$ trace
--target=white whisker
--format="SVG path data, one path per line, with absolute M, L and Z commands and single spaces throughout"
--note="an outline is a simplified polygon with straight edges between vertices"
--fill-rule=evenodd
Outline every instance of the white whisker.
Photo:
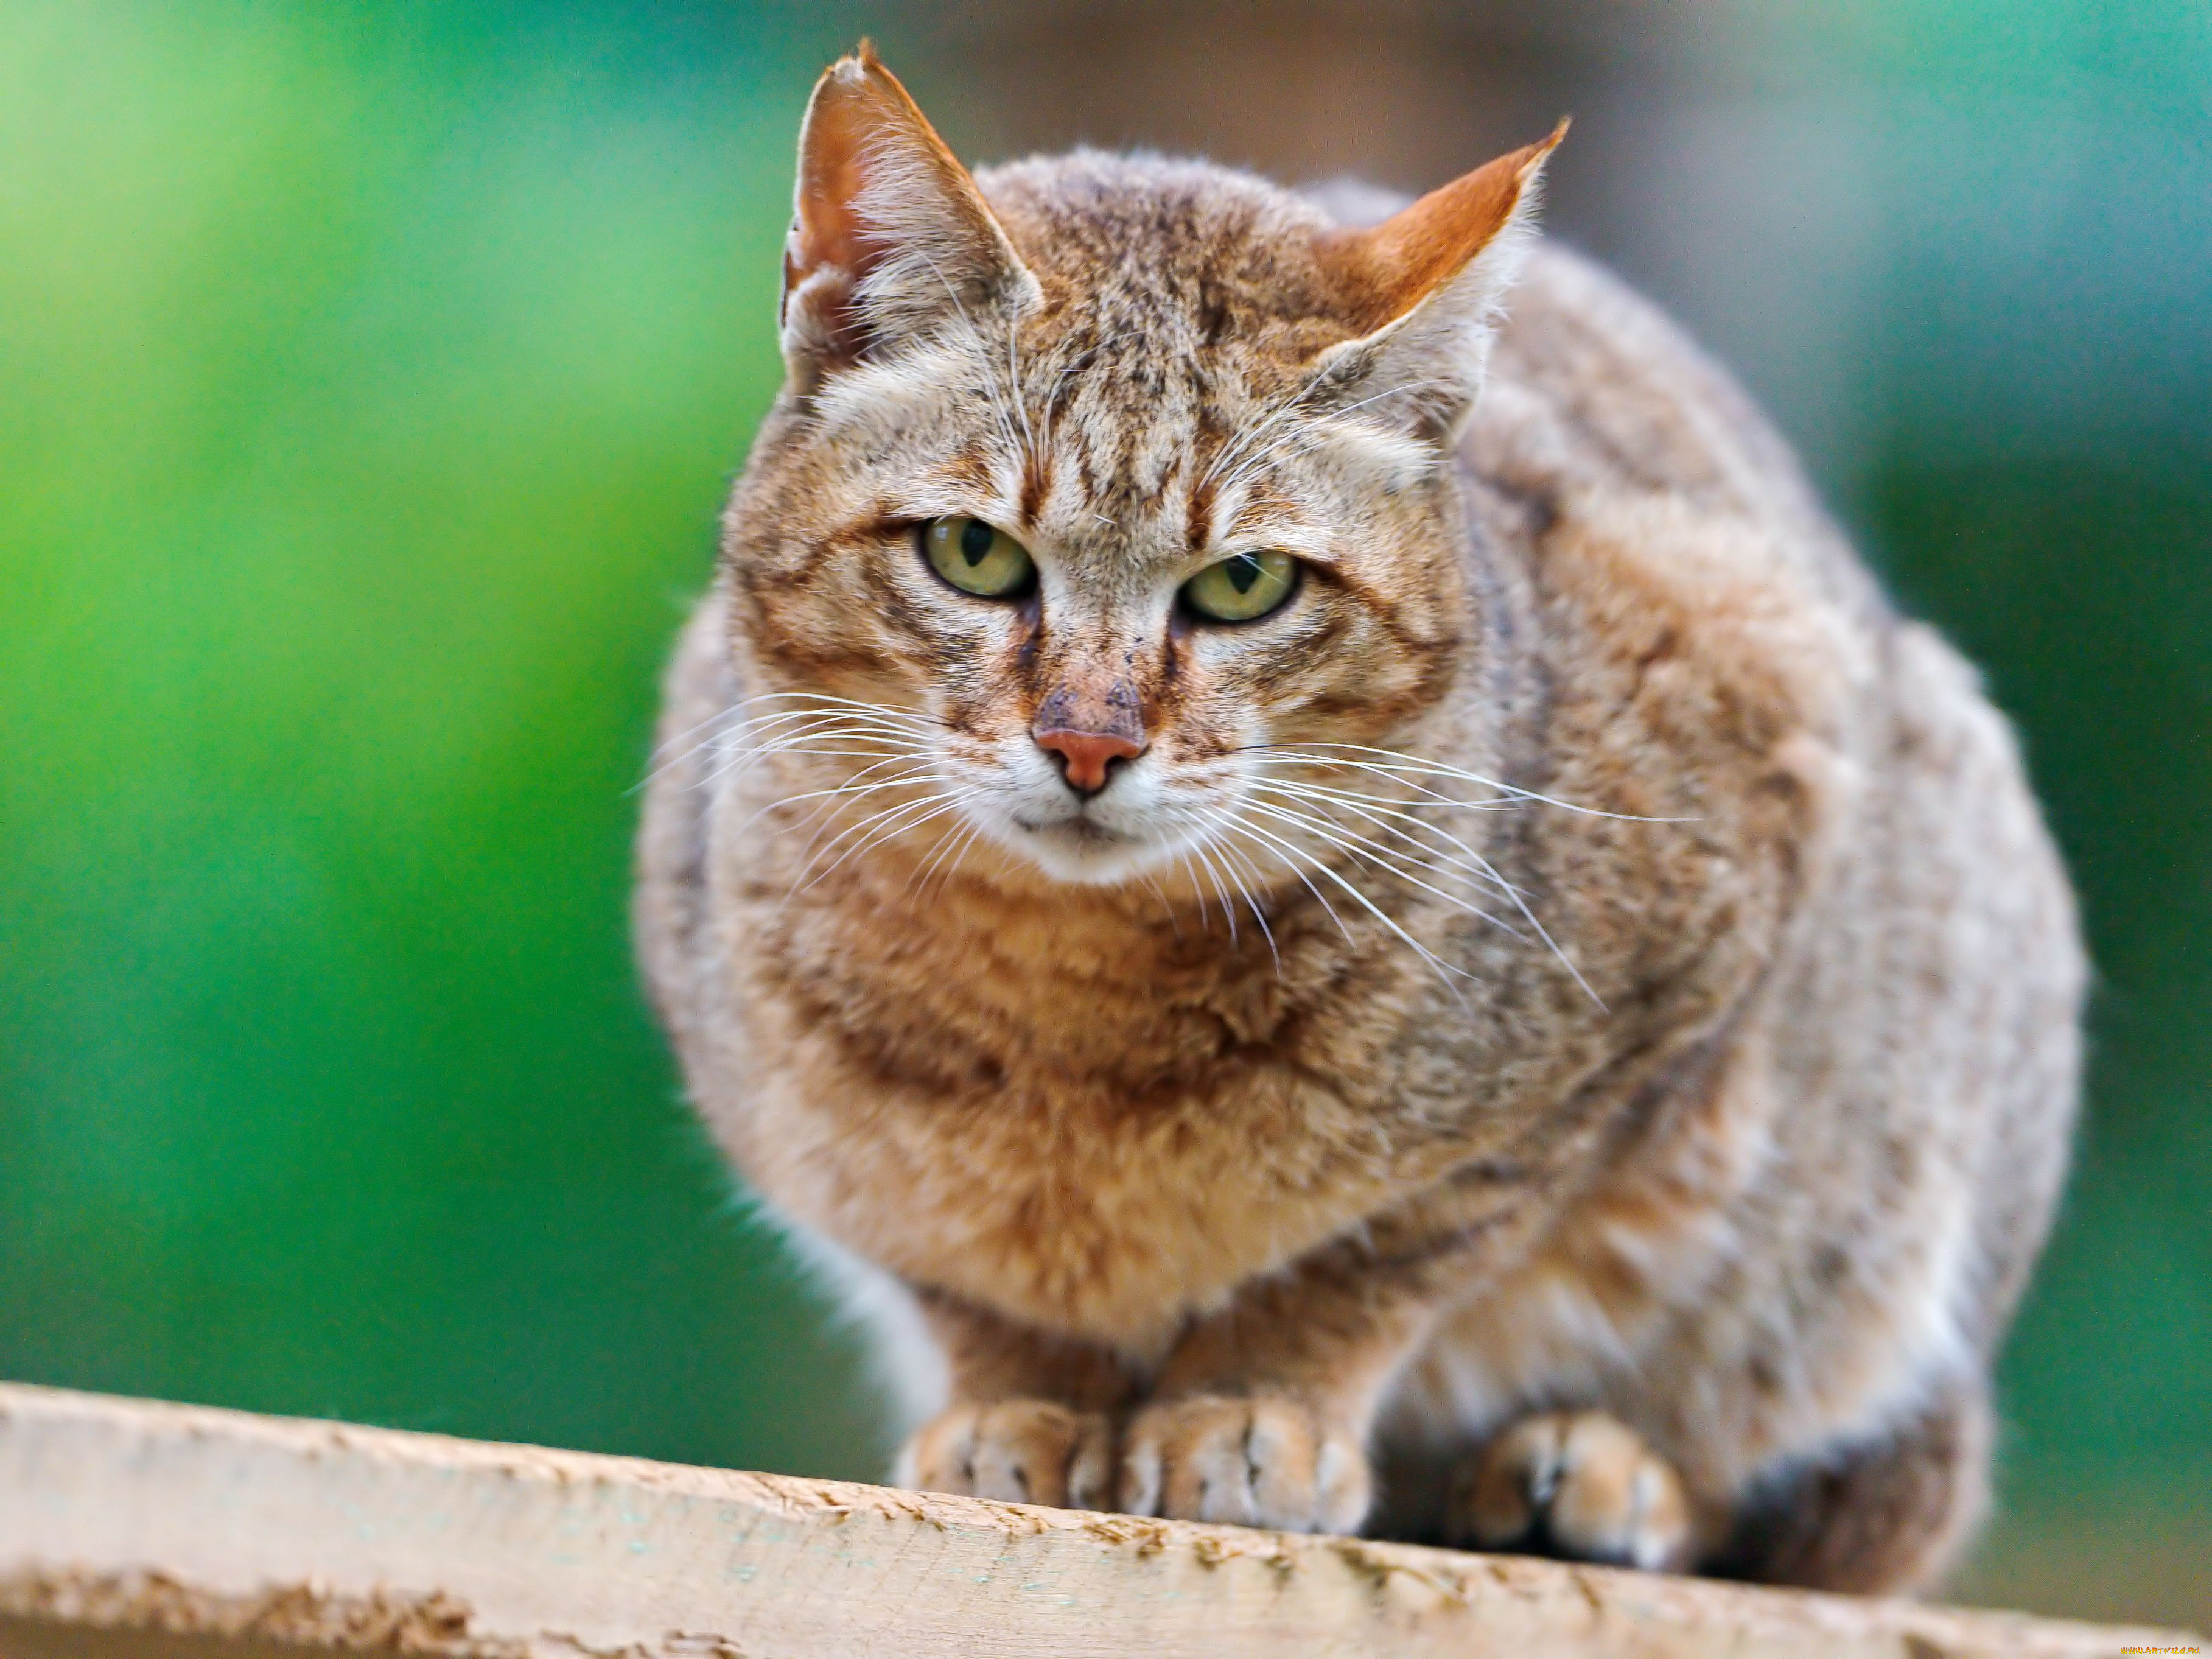
M 1240 814 L 1234 816 L 1231 826 L 1233 832 L 1246 835 L 1273 846 L 1289 857 L 1303 857 L 1311 863 L 1315 870 L 1344 891 L 1439 975 L 1447 988 L 1464 1009 L 1466 1000 L 1451 981 L 1454 977 L 1473 979 L 1473 975 L 1445 962 L 1421 943 L 1326 860 L 1299 848 L 1274 832 L 1253 824 Z
M 810 825 L 839 798 L 848 798 L 902 787 L 911 787 L 933 779 L 933 769 L 925 767 L 894 778 L 865 783 L 856 782 L 781 797 L 756 810 L 738 828 L 741 834 L 758 820 L 788 805 L 811 799 L 821 799 L 825 805 L 805 820 Z
M 1509 894 L 1516 890 L 1500 877 L 1489 861 L 1465 842 L 1411 812 L 1396 808 L 1355 804 L 1356 800 L 1376 798 L 1340 798 L 1332 792 L 1295 784 L 1278 784 L 1255 781 L 1249 787 L 1256 793 L 1275 795 L 1315 805 L 1352 812 L 1385 835 L 1413 848 L 1423 867 L 1442 870 L 1449 869 L 1482 880 Z M 1444 851 L 1419 839 L 1407 823 L 1448 844 L 1453 852 Z
M 1194 848 L 1186 847 L 1179 855 L 1179 860 L 1184 872 L 1186 880 L 1198 904 L 1200 931 L 1211 932 L 1207 923 L 1205 896 L 1198 878 L 1192 857 Z
M 1212 850 L 1219 854 L 1223 870 L 1249 907 L 1267 945 L 1279 981 L 1281 975 L 1281 960 L 1279 951 L 1265 912 L 1244 880 L 1237 867 L 1238 862 L 1244 862 L 1249 869 L 1249 860 L 1243 860 L 1224 842 L 1216 842 Z
M 940 878 L 939 890 L 940 898 L 958 874 L 967 855 L 983 837 L 983 827 L 979 823 L 972 825 L 954 854 L 952 861 Z
M 1261 813 L 1273 821 L 1303 830 L 1323 842 L 1471 915 L 1501 928 L 1513 937 L 1522 937 L 1518 929 L 1465 900 L 1416 877 L 1387 856 L 1387 850 L 1358 834 L 1304 814 L 1257 802 L 1246 803 L 1246 810 Z
M 905 891 L 907 897 L 918 896 L 931 875 L 967 822 L 956 817 L 955 821 L 942 832 L 925 855 L 926 860 L 909 878 Z
M 1350 804 L 1352 799 L 1374 802 L 1375 797 L 1354 796 L 1294 780 L 1285 784 L 1255 783 L 1255 787 L 1317 805 L 1338 805 L 1372 822 L 1382 815 L 1414 825 L 1458 850 L 1468 863 L 1463 867 L 1474 872 L 1510 900 L 1521 918 L 1588 997 L 1601 1009 L 1607 1006 L 1537 916 L 1524 894 L 1508 880 L 1480 853 L 1443 830 L 1400 807 L 1376 804 L 1374 809 Z M 1436 805 L 1483 807 L 1492 804 L 1454 801 L 1404 777 L 1407 772 L 1450 776 L 1502 791 L 1513 788 L 1471 772 L 1392 751 L 1353 745 L 1310 745 L 1315 750 L 1344 750 L 1394 757 L 1400 765 L 1319 757 L 1318 764 L 1347 766 L 1398 777 L 1403 785 Z M 1591 816 L 1638 822 L 1673 822 L 1601 811 L 1522 790 L 1512 791 L 1520 801 L 1561 807 Z M 1380 823 L 1377 827 L 1423 848 L 1423 867 L 1435 868 L 1431 860 L 1443 856 L 1451 866 L 1462 863 L 1415 839 L 1409 830 Z M 1520 931 L 1475 907 L 1462 905 L 1519 938 Z M 1275 757 L 1302 758 L 1301 750 L 1276 750 Z M 1407 874 L 1405 878 L 1425 889 L 1428 885 Z
M 1190 851 L 1205 873 L 1222 906 L 1227 926 L 1230 942 L 1233 949 L 1238 941 L 1238 931 L 1236 912 L 1212 860 L 1208 858 L 1204 847 L 1194 845 Z
M 1349 929 L 1328 900 L 1294 862 L 1278 853 L 1274 855 L 1301 883 L 1336 926 L 1348 944 L 1354 942 Z M 1226 811 L 1207 811 L 1201 815 L 1209 824 L 1224 834 L 1247 833 L 1244 827 Z
M 961 804 L 961 797 L 940 793 L 881 810 L 842 830 L 810 857 L 792 881 L 794 891 L 810 890 L 858 854 L 868 850 L 904 830 L 911 830 L 932 821 L 939 813 L 956 810 Z M 833 861 L 807 879 L 817 862 L 854 835 L 860 837 Z M 908 816 L 918 812 L 923 814 L 918 818 Z M 787 892 L 786 902 L 794 893 Z
M 1262 759 L 1273 758 L 1293 763 L 1340 766 L 1392 775 L 1411 774 L 1448 777 L 1491 788 L 1516 799 L 1545 805 L 1585 816 L 1638 823 L 1674 823 L 1696 821 L 1689 818 L 1667 818 L 1614 812 L 1583 805 L 1514 786 L 1421 757 L 1365 745 L 1324 744 L 1300 745 L 1252 745 L 1239 753 L 1262 753 Z M 1343 751 L 1384 757 L 1380 763 L 1344 760 L 1323 751 Z

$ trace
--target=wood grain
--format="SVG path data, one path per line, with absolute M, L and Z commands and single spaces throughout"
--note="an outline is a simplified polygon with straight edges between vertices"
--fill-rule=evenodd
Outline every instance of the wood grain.
M 2032 1659 L 2203 1645 L 2187 1635 L 1766 1590 L 1528 1560 L 1000 1504 L 864 1486 L 684 1467 L 0 1384 L 0 1650 L 15 1658 L 259 1651 L 286 1645 L 456 1656 L 685 1656 L 689 1659 L 830 1659 L 1083 1656 L 1836 1656 Z

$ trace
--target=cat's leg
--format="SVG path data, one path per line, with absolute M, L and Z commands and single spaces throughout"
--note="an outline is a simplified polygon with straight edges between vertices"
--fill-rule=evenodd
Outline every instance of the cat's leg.
M 1123 1437 L 1119 1507 L 1133 1513 L 1304 1531 L 1352 1532 L 1365 1518 L 1373 1491 L 1366 1448 L 1376 1413 L 1390 1378 L 1425 1338 L 1435 1320 L 1428 1274 L 1417 1269 L 1395 1272 L 1367 1252 L 1346 1249 L 1312 1258 L 1297 1268 L 1247 1288 L 1227 1310 L 1194 1326 L 1170 1356 Z
M 1985 1384 L 1975 1380 L 1954 1385 L 1900 1425 L 1820 1455 L 1793 1461 L 1756 1481 L 1735 1505 L 1731 1535 L 1701 1570 L 1721 1576 L 1844 1592 L 1893 1593 L 1929 1589 L 1952 1560 L 1984 1510 L 1991 1436 Z
M 1978 1383 L 1949 1389 L 1901 1425 L 1820 1453 L 1788 1459 L 1730 1500 L 1697 1500 L 1676 1471 L 1632 1430 L 1602 1411 L 1539 1413 L 1515 1421 L 1466 1464 L 1444 1517 L 1444 1538 L 1455 1545 L 1859 1593 L 1893 1593 L 1925 1588 L 1950 1560 L 1984 1503 L 1990 1431 L 1985 1393 Z
M 894 1468 L 893 1483 L 905 1487 L 1065 1507 L 1107 1508 L 1113 1498 L 1115 1419 L 1133 1392 L 1133 1379 L 1106 1350 L 1020 1326 L 972 1304 L 932 1291 L 916 1298 L 927 1326 L 949 1364 L 951 1403 L 908 1439 Z

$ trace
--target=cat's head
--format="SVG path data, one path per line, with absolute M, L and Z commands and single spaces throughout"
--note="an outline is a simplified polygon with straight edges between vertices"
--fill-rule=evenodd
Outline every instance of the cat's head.
M 1553 138 L 1493 161 L 1368 229 L 1340 228 L 1308 201 L 1250 176 L 1202 164 L 1081 152 L 969 174 L 866 46 L 823 75 L 805 117 L 781 322 L 789 382 L 732 502 L 724 540 L 739 632 L 763 702 L 749 706 L 756 740 L 797 754 L 844 754 L 854 798 L 883 815 L 884 832 L 969 826 L 1056 878 L 1100 883 L 1172 864 L 1191 846 L 1284 831 L 1253 793 L 1273 760 L 1310 745 L 1382 744 L 1443 696 L 1460 666 L 1467 623 L 1462 526 L 1449 453 L 1481 381 L 1487 347 Z

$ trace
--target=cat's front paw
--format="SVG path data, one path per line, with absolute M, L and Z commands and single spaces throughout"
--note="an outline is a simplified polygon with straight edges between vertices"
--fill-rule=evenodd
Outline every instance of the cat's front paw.
M 1112 1493 L 1112 1429 L 1103 1413 L 1078 1412 L 1049 1401 L 1013 1400 L 955 1407 L 930 1421 L 908 1441 L 895 1465 L 893 1484 L 909 1488 L 1060 1507 L 1093 1509 L 1107 1507 Z
M 1261 1394 L 1252 1397 L 1194 1396 L 1150 1407 L 1139 1413 L 1129 1426 L 1122 1463 L 1120 1506 L 1129 1513 L 1290 1530 L 1349 1533 L 1358 1526 L 1369 1507 L 1371 1479 L 1360 1443 L 1296 1398 Z
M 1635 1431 L 1605 1413 L 1586 1412 L 1534 1415 L 1515 1425 L 1485 1448 L 1455 1500 L 1449 1530 L 1454 1542 L 1489 1550 L 1510 1550 L 1655 1570 L 1679 1570 L 1686 1565 L 1692 1542 L 1692 1509 L 1679 1476 Z

